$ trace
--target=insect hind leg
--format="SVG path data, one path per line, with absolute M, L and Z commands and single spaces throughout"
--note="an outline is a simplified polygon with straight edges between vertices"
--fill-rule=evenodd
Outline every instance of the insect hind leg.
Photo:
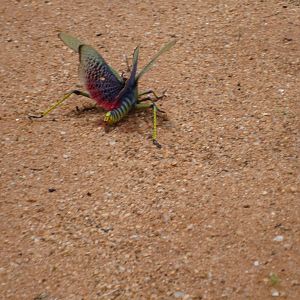
M 29 114 L 28 117 L 29 119 L 36 118 L 41 118 L 45 116 L 53 110 L 62 104 L 65 100 L 69 98 L 72 94 L 79 95 L 90 98 L 90 96 L 88 93 L 77 90 L 72 90 L 70 91 L 64 95 L 64 97 L 56 102 L 49 108 L 46 110 L 42 112 L 38 115 L 33 115 Z
M 157 140 L 157 111 L 159 111 L 164 112 L 158 108 L 156 104 L 152 101 L 149 103 L 138 103 L 134 106 L 139 109 L 143 109 L 152 108 L 153 110 L 153 126 L 152 139 L 154 146 L 155 144 L 157 148 L 161 148 L 162 147 L 158 141 Z

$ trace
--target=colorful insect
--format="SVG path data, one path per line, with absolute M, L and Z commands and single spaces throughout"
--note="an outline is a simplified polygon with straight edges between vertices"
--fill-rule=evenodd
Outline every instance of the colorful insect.
M 137 75 L 137 69 L 139 50 L 139 46 L 134 50 L 132 68 L 129 80 L 118 74 L 113 68 L 109 66 L 98 52 L 90 46 L 82 42 L 68 34 L 61 32 L 59 37 L 65 44 L 79 54 L 79 59 L 80 63 L 79 70 L 79 75 L 87 91 L 83 92 L 78 90 L 73 90 L 65 94 L 64 97 L 39 115 L 29 115 L 29 118 L 41 118 L 45 116 L 50 112 L 60 105 L 73 94 L 84 96 L 93 99 L 103 108 L 108 111 L 105 115 L 104 120 L 107 124 L 112 124 L 116 123 L 126 116 L 131 109 L 136 108 L 153 108 L 153 133 L 152 137 L 154 145 L 161 147 L 157 140 L 157 111 L 159 110 L 155 103 L 165 95 L 159 96 L 151 89 L 138 95 L 138 81 L 153 65 L 160 55 L 169 50 L 176 42 L 175 40 L 171 41 L 162 48 L 141 71 Z M 154 98 L 154 100 L 149 96 L 151 93 Z

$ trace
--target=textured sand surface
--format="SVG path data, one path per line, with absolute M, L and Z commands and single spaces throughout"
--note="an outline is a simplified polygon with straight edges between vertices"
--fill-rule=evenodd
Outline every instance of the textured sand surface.
M 57 0 L 37 1 L 22 0 L 16 1 L 1 0 L 0 29 L 1 160 L 0 255 L 0 298 L 42 300 L 67 299 L 278 299 L 300 299 L 299 115 L 300 81 L 300 1 L 295 1 L 178 0 L 136 1 Z M 106 134 L 102 123 L 104 112 L 86 98 L 75 96 L 45 118 L 31 121 L 26 117 L 30 113 L 42 111 L 71 89 L 80 87 L 77 72 L 79 56 L 70 50 L 56 37 L 60 31 L 66 31 L 94 46 L 114 68 L 121 72 L 127 70 L 123 55 L 131 56 L 135 47 L 141 45 L 139 69 L 169 40 L 177 38 L 178 42 L 141 81 L 140 90 L 152 88 L 159 92 L 167 89 L 167 97 L 158 104 L 167 114 L 160 114 L 158 121 L 158 138 L 163 147 L 159 150 L 151 143 L 152 111 L 134 112 Z

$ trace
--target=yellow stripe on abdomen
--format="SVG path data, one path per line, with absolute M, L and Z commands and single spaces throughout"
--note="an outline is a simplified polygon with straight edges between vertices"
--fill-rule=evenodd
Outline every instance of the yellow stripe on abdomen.
M 130 110 L 133 106 L 133 105 L 130 100 L 131 99 L 125 98 L 123 101 L 122 105 L 118 108 L 108 112 L 105 114 L 104 121 L 111 125 L 118 122 L 119 121 L 127 115 Z

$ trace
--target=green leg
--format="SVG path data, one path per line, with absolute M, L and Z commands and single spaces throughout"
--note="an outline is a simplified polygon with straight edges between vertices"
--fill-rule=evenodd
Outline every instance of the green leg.
M 144 92 L 142 92 L 142 93 L 138 95 L 138 99 L 139 98 L 144 95 L 148 95 L 151 94 L 153 95 L 155 99 L 154 100 L 157 101 L 161 99 L 167 95 L 165 95 L 166 91 L 165 91 L 161 94 L 163 95 L 158 95 L 152 90 L 148 90 Z M 153 99 L 150 97 L 148 97 L 144 99 L 139 99 L 139 103 L 140 102 L 148 100 L 152 100 L 153 102 Z
M 28 115 L 29 119 L 36 118 L 41 118 L 45 116 L 53 110 L 62 104 L 65 100 L 69 98 L 72 94 L 79 95 L 90 98 L 89 94 L 78 90 L 73 90 L 64 95 L 64 97 L 56 102 L 56 103 L 46 110 L 38 115 Z
M 157 111 L 159 110 L 156 105 L 156 104 L 152 102 L 153 103 L 137 103 L 135 107 L 139 109 L 143 109 L 152 108 L 153 110 L 153 129 L 152 138 L 153 144 L 160 148 L 162 147 L 157 140 Z

